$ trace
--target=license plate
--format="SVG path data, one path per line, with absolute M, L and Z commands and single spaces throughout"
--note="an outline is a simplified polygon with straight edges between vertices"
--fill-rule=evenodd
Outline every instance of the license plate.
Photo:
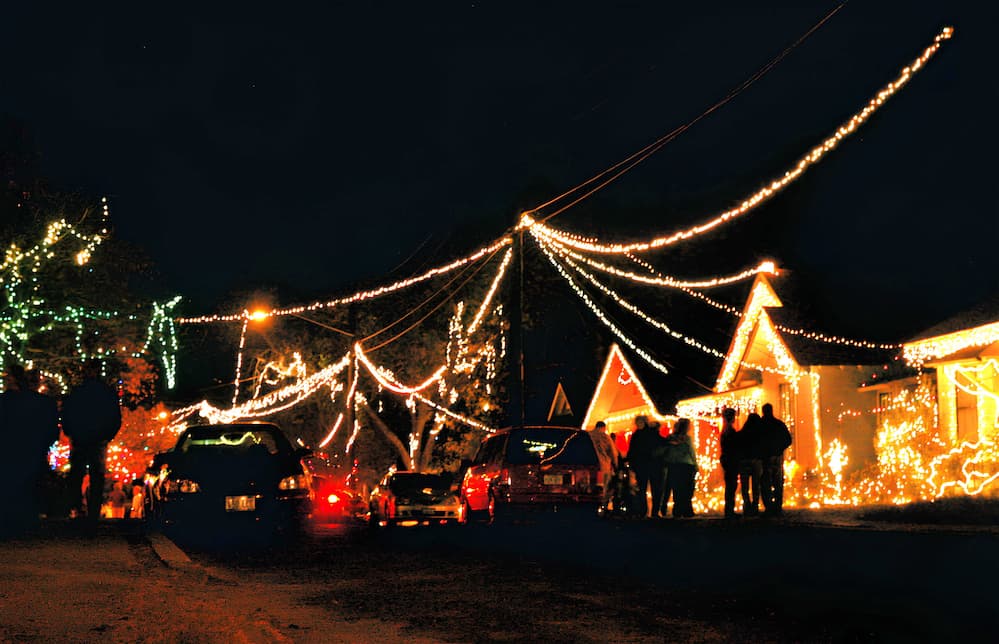
M 227 496 L 225 499 L 225 511 L 255 511 L 256 496 Z
M 564 474 L 545 474 L 543 478 L 544 485 L 562 485 L 564 482 Z

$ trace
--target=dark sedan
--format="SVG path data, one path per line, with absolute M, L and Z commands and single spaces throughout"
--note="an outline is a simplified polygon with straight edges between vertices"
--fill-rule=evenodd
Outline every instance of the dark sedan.
M 160 466 L 156 516 L 165 526 L 192 533 L 205 528 L 219 527 L 250 531 L 287 531 L 303 527 L 311 513 L 314 494 L 310 471 L 301 461 L 312 453 L 306 449 L 295 449 L 276 425 L 264 423 L 192 426 L 182 433 L 173 449 L 158 456 L 156 461 Z

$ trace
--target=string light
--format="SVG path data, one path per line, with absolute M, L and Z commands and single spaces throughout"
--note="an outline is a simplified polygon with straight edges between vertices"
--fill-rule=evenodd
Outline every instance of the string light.
M 418 276 L 413 277 L 373 289 L 357 292 L 351 295 L 326 301 L 317 301 L 306 305 L 255 312 L 254 315 L 260 315 L 265 317 L 293 315 L 324 309 L 376 298 L 414 285 L 449 272 L 490 255 L 497 250 L 512 243 L 512 238 L 504 237 L 489 245 L 471 254 L 446 265 L 431 269 Z M 245 316 L 245 312 L 230 314 L 218 314 L 195 317 L 183 317 L 176 320 L 181 324 L 200 324 L 238 321 Z
M 172 389 L 176 384 L 176 359 L 178 348 L 175 325 L 171 314 L 173 309 L 182 300 L 180 295 L 162 304 L 152 301 L 153 314 L 147 327 L 146 338 L 142 348 L 143 353 L 147 351 L 154 342 L 160 344 L 160 356 L 167 388 Z
M 343 413 L 340 413 L 337 418 L 332 428 L 325 438 L 319 443 L 318 447 L 323 448 L 331 442 L 337 431 L 342 423 L 344 417 Z
M 790 327 L 775 323 L 776 328 L 784 334 L 791 334 L 815 341 L 858 348 L 884 350 L 894 350 L 902 348 L 902 343 L 884 343 L 853 339 Z M 728 313 L 736 317 L 742 317 L 743 311 L 735 307 L 715 300 L 706 294 L 688 287 L 677 287 L 684 293 L 702 301 L 717 309 Z M 635 263 L 645 268 L 652 274 L 661 276 L 652 265 L 643 259 L 630 253 L 626 253 L 627 257 Z
M 283 360 L 273 361 L 268 362 L 259 370 L 258 374 L 255 378 L 255 383 L 253 397 L 258 397 L 264 384 L 267 384 L 272 386 L 276 385 L 283 379 L 295 377 L 300 380 L 307 377 L 307 366 L 303 360 L 300 352 L 296 351 L 292 353 L 292 359 L 290 363 L 285 365 Z
M 411 397 L 429 406 L 448 417 L 464 424 L 493 434 L 496 430 L 480 422 L 468 417 L 452 411 L 418 394 L 414 393 Z
M 337 388 L 337 378 L 350 362 L 349 352 L 335 363 L 293 383 L 275 390 L 265 395 L 251 399 L 227 409 L 223 409 L 213 406 L 206 400 L 172 411 L 172 424 L 180 424 L 196 412 L 211 424 L 236 422 L 236 421 L 269 416 L 293 407 L 311 396 L 323 387 L 328 387 L 333 393 Z
M 239 394 L 241 375 L 241 371 L 243 359 L 243 352 L 245 347 L 246 333 L 249 322 L 251 318 L 248 312 L 244 309 L 243 316 L 243 322 L 241 328 L 237 354 L 234 381 L 233 380 L 234 389 L 232 399 L 232 408 L 235 409 Z
M 673 288 L 712 288 L 732 284 L 760 274 L 778 275 L 774 262 L 768 261 L 761 262 L 758 266 L 743 271 L 734 275 L 701 280 L 681 280 L 667 276 L 660 277 L 644 275 L 616 268 L 570 250 L 556 240 L 539 232 L 535 237 L 536 241 L 542 239 L 558 248 L 560 252 L 606 273 L 640 283 Z M 532 228 L 532 233 L 538 232 Z
M 777 194 L 800 177 L 827 154 L 838 146 L 841 141 L 859 128 L 892 96 L 908 83 L 916 72 L 924 66 L 939 49 L 943 41 L 950 39 L 953 35 L 953 27 L 945 27 L 936 36 L 933 43 L 924 50 L 922 54 L 902 70 L 896 79 L 883 88 L 858 112 L 853 115 L 830 136 L 804 156 L 780 178 L 776 179 L 747 198 L 737 206 L 721 213 L 705 223 L 665 236 L 642 242 L 604 244 L 553 228 L 536 221 L 528 215 L 522 217 L 519 228 L 528 228 L 559 242 L 577 249 L 602 254 L 619 254 L 631 252 L 642 252 L 668 246 L 708 232 L 721 225 L 754 210 L 759 205 Z
M 577 284 L 556 259 L 545 243 L 538 245 L 550 262 L 567 282 L 573 290 L 594 314 L 615 336 L 649 364 L 664 374 L 668 373 L 668 369 L 625 335 L 621 329 L 614 324 Z
M 106 311 L 68 305 L 53 309 L 43 296 L 41 277 L 46 264 L 65 259 L 78 266 L 87 265 L 109 232 L 105 226 L 97 234 L 86 234 L 62 218 L 48 224 L 40 241 L 24 250 L 16 244 L 9 244 L 0 263 L 0 279 L 5 305 L 0 313 L 0 352 L 22 363 L 30 362 L 23 349 L 33 335 L 67 328 L 73 332 L 76 355 L 81 361 L 96 357 L 103 359 L 119 353 L 117 348 L 98 348 L 96 352 L 90 352 L 83 346 L 88 322 L 119 319 L 132 321 L 138 319 L 133 315 L 124 316 L 115 311 Z M 177 297 L 162 304 L 153 301 L 151 317 L 140 352 L 132 352 L 131 357 L 138 357 L 157 345 L 167 387 L 171 388 L 175 385 L 177 344 L 175 329 L 169 313 L 181 298 Z M 57 246 L 68 240 L 74 240 L 83 246 L 64 249 L 59 256 Z M 65 380 L 61 375 L 46 371 L 47 377 L 62 383 L 65 390 Z M 108 217 L 108 202 L 103 198 L 103 220 Z
M 722 392 L 715 394 L 682 400 L 676 406 L 678 416 L 699 419 L 718 419 L 725 408 L 732 408 L 744 415 L 759 410 L 763 401 L 763 391 L 760 385 L 746 388 Z
M 903 347 L 903 356 L 907 363 L 914 366 L 920 366 L 931 360 L 945 357 L 966 349 L 987 346 L 994 343 L 999 342 L 999 321 L 968 329 L 961 330 L 947 334 L 907 343 Z
M 728 357 L 725 353 L 708 346 L 693 338 L 671 329 L 667 324 L 650 316 L 601 282 L 585 270 L 580 267 L 567 257 L 561 258 L 579 274 L 625 309 L 639 317 L 652 326 L 666 333 L 675 339 L 683 342 L 688 345 L 717 358 L 724 359 Z M 783 376 L 787 371 L 762 365 L 739 360 L 738 364 L 749 368 L 772 372 Z

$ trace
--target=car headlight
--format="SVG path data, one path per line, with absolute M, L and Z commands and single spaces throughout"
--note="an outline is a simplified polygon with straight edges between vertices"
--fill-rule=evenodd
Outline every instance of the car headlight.
M 282 478 L 278 485 L 279 490 L 289 490 L 308 489 L 310 485 L 309 477 L 302 473 Z
M 186 479 L 167 479 L 164 484 L 167 493 L 195 493 L 200 492 L 200 487 L 198 483 L 192 480 Z

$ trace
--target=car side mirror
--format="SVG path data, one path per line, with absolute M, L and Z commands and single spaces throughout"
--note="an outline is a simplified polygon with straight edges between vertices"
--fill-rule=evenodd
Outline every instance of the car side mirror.
M 473 462 L 471 459 L 465 458 L 461 460 L 459 470 L 458 469 L 459 474 L 463 473 L 469 469 L 472 466 Z

